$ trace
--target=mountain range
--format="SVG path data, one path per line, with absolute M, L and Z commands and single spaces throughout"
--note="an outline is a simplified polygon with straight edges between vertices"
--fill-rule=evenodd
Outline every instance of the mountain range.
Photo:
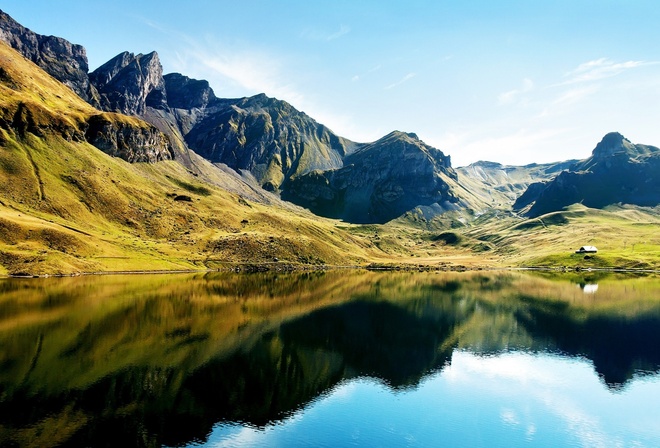
M 652 207 L 660 204 L 660 148 L 632 143 L 618 133 L 606 134 L 588 159 L 522 166 L 505 166 L 492 162 L 478 162 L 467 167 L 453 168 L 449 156 L 420 140 L 414 133 L 394 131 L 372 143 L 359 143 L 340 136 L 286 102 L 263 95 L 233 99 L 218 98 L 207 81 L 193 79 L 178 73 L 164 74 L 157 52 L 136 55 L 126 50 L 90 73 L 84 48 L 57 37 L 36 34 L 0 11 L 0 39 L 3 43 L 0 69 L 2 149 L 2 205 L 25 213 L 29 209 L 87 225 L 91 221 L 80 217 L 89 213 L 137 230 L 136 236 L 166 236 L 167 230 L 150 233 L 157 225 L 148 215 L 163 207 L 154 186 L 165 181 L 187 194 L 171 194 L 181 202 L 213 196 L 216 189 L 231 195 L 238 204 L 251 200 L 263 206 L 266 214 L 291 213 L 315 219 L 297 207 L 302 207 L 318 216 L 358 224 L 382 224 L 396 220 L 417 220 L 442 226 L 468 225 L 479 217 L 498 213 L 533 218 L 579 203 L 596 209 L 620 203 Z M 90 154 L 90 147 L 131 164 L 133 168 Z M 142 178 L 124 191 L 119 179 L 129 177 L 129 171 Z M 83 159 L 93 157 L 98 177 L 92 179 Z M 182 228 L 180 216 L 170 216 L 168 229 Z M 219 213 L 209 199 L 209 217 Z M 209 233 L 214 226 L 204 222 L 199 229 Z M 138 212 L 145 204 L 153 206 L 151 212 Z M 239 215 L 234 209 L 222 209 L 223 214 Z M 206 249 L 214 244 L 205 233 Z M 106 185 L 107 178 L 114 178 L 112 185 Z M 83 203 L 84 212 L 76 212 Z

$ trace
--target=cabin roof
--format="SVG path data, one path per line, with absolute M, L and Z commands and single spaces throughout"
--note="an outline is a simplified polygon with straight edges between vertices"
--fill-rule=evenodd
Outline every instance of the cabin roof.
M 594 246 L 587 245 L 585 246 L 581 246 L 576 252 L 576 253 L 593 252 L 595 252 L 594 253 L 598 251 L 596 247 Z

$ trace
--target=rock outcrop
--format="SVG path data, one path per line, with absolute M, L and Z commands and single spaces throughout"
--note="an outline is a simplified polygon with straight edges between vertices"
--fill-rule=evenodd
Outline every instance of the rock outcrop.
M 85 48 L 80 45 L 73 44 L 62 38 L 51 36 L 46 36 L 35 33 L 21 25 L 4 12 L 0 11 L 0 39 L 19 52 L 27 59 L 39 66 L 49 74 L 70 88 L 83 99 L 93 105 L 98 105 L 97 94 L 94 88 L 90 84 L 88 76 L 88 63 Z
M 87 141 L 91 144 L 110 155 L 121 158 L 131 163 L 140 162 L 147 162 L 152 163 L 173 158 L 173 152 L 169 139 L 155 127 L 144 123 L 138 123 L 132 122 L 121 116 L 109 113 L 92 116 L 87 122 L 88 128 L 85 135 Z
M 164 76 L 164 82 L 167 98 L 167 104 L 170 108 L 190 110 L 193 109 L 203 109 L 214 103 L 217 99 L 207 80 L 199 80 L 193 79 L 178 73 L 172 73 Z
M 284 187 L 283 198 L 305 207 L 320 215 L 358 223 L 383 223 L 393 219 L 418 206 L 447 203 L 458 203 L 459 199 L 449 185 L 458 178 L 451 166 L 450 158 L 437 149 L 425 144 L 414 135 L 396 131 L 375 142 L 364 146 L 345 158 L 343 168 L 326 171 L 316 171 L 291 179 Z
M 559 210 L 566 206 L 579 202 L 591 208 L 601 208 L 611 204 L 621 203 L 645 206 L 655 206 L 660 204 L 660 149 L 652 146 L 633 144 L 619 133 L 614 132 L 606 135 L 594 149 L 590 158 L 576 163 L 567 171 L 560 173 L 557 177 L 542 188 L 537 186 L 525 196 L 525 200 L 519 206 L 530 204 L 527 215 L 532 217 Z
M 167 97 L 161 64 L 157 52 L 152 52 L 146 55 L 124 52 L 104 64 L 89 75 L 90 80 L 99 92 L 102 110 L 117 112 L 129 115 L 143 115 L 148 107 L 159 109 L 167 108 Z

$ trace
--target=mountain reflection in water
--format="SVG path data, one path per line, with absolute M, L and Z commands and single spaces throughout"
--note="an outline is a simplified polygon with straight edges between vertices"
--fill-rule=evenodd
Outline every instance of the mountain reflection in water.
M 239 422 L 260 427 L 285 418 L 347 380 L 368 376 L 397 391 L 418 387 L 423 378 L 450 365 L 454 352 L 488 355 L 510 352 L 553 353 L 589 359 L 606 385 L 614 391 L 623 389 L 635 378 L 660 370 L 660 281 L 655 277 L 633 279 L 615 276 L 565 277 L 511 273 L 391 273 L 334 271 L 298 274 L 225 274 L 118 276 L 51 279 L 5 279 L 0 282 L 0 446 L 145 446 L 178 445 L 205 440 L 218 422 Z M 599 284 L 598 290 L 586 295 L 579 285 Z

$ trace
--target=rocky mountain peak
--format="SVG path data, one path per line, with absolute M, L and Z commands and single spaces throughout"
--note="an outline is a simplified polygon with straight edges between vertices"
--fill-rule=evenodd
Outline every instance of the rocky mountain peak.
M 405 140 L 420 141 L 419 137 L 414 133 L 409 133 L 401 131 L 396 130 L 391 132 L 381 139 L 383 140 L 388 139 Z
M 362 146 L 344 158 L 344 167 L 332 170 L 311 172 L 292 178 L 281 196 L 320 215 L 360 223 L 385 223 L 418 206 L 430 206 L 435 204 L 441 207 L 458 203 L 459 199 L 450 185 L 455 185 L 456 173 L 452 168 L 448 157 L 439 150 L 419 140 L 415 134 L 395 131 L 376 141 Z
M 633 144 L 621 134 L 617 132 L 612 132 L 605 135 L 601 141 L 597 145 L 592 152 L 592 156 L 596 158 L 607 157 L 617 153 L 635 151 L 635 145 Z
M 123 69 L 128 66 L 131 61 L 135 59 L 135 55 L 127 51 L 124 51 L 102 65 L 89 75 L 93 83 L 99 88 L 103 88 Z
M 211 161 L 223 163 L 237 170 L 248 170 L 252 173 L 263 188 L 273 191 L 279 189 L 290 178 L 315 170 L 323 170 L 334 169 L 342 166 L 342 158 L 353 150 L 356 144 L 340 137 L 302 112 L 298 111 L 287 102 L 261 94 L 252 97 L 221 101 L 212 111 L 205 114 L 185 135 L 185 141 L 191 149 Z
M 375 142 L 368 144 L 357 150 L 355 154 L 349 156 L 346 160 L 347 164 L 353 163 L 352 160 L 359 157 L 361 159 L 368 157 L 378 161 L 385 156 L 389 158 L 397 158 L 403 161 L 409 161 L 415 159 L 419 160 L 429 158 L 434 161 L 434 165 L 451 177 L 455 178 L 456 174 L 451 166 L 451 159 L 440 150 L 427 144 L 418 138 L 417 134 L 398 131 L 394 131 Z
M 205 108 L 217 99 L 207 80 L 199 80 L 193 79 L 178 73 L 172 73 L 164 76 L 165 87 L 167 96 L 167 103 L 171 108 L 191 110 L 197 108 Z
M 240 101 L 240 107 L 254 111 L 261 110 L 268 112 L 274 120 L 284 119 L 288 119 L 294 116 L 301 117 L 308 121 L 316 123 L 314 120 L 303 112 L 296 109 L 288 102 L 272 97 L 270 97 L 263 93 L 262 93 L 249 97 L 245 98 Z
M 115 111 L 129 115 L 143 115 L 147 106 L 157 109 L 167 109 L 167 97 L 161 64 L 157 53 L 155 51 L 145 55 L 123 52 L 98 68 L 89 75 L 91 83 L 97 88 L 101 98 L 101 105 L 104 110 Z
M 88 79 L 88 63 L 85 48 L 80 45 L 73 44 L 65 39 L 53 36 L 46 36 L 35 33 L 20 24 L 4 12 L 0 10 L 0 39 L 55 78 L 71 89 L 79 96 L 93 105 L 97 105 L 95 99 L 96 94 Z

